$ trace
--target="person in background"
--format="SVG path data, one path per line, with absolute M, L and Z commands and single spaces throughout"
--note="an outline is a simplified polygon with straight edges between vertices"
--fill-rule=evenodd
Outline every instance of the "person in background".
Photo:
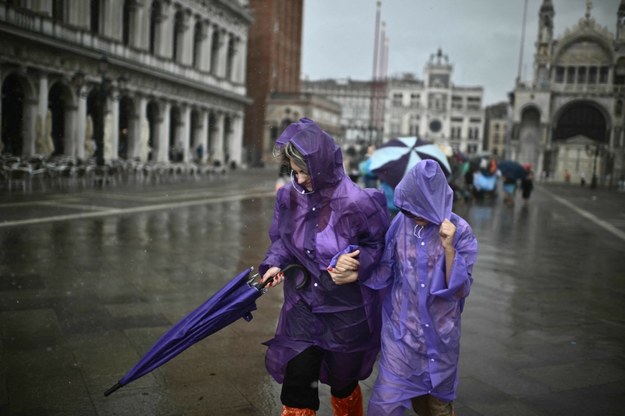
M 533 189 L 533 175 L 532 166 L 528 164 L 524 165 L 526 173 L 525 177 L 522 179 L 521 184 L 522 197 L 525 205 L 527 205 Z
M 468 222 L 452 212 L 453 194 L 439 165 L 430 159 L 417 164 L 396 187 L 394 201 L 399 210 L 387 233 L 384 254 L 374 274 L 366 283 L 370 287 L 385 291 L 383 309 L 382 349 L 378 367 L 379 371 L 368 407 L 368 416 L 399 416 L 411 408 L 420 415 L 454 416 L 453 403 L 457 390 L 461 315 L 473 281 L 472 270 L 478 253 L 478 243 Z
M 514 198 L 516 193 L 517 183 L 517 179 L 507 177 L 503 176 L 503 185 L 504 199 L 504 203 L 508 205 L 514 205 Z
M 389 222 L 383 194 L 379 190 L 361 188 L 348 177 L 343 167 L 341 150 L 332 137 L 325 132 L 312 120 L 305 118 L 287 127 L 276 142 L 277 155 L 292 171 L 292 182 L 278 190 L 272 223 L 269 232 L 271 244 L 259 268 L 263 283 L 271 278 L 270 287 L 284 282 L 284 299 L 274 339 L 267 341 L 266 369 L 281 386 L 282 415 L 314 415 L 319 408 L 318 382 L 329 384 L 331 393 L 331 404 L 336 415 L 355 416 L 363 414 L 362 394 L 358 383 L 370 375 L 380 347 L 381 304 L 380 293 L 364 284 L 380 259 L 384 249 L 384 237 Z M 292 276 L 281 271 L 293 263 L 305 267 L 309 276 L 308 284 L 300 286 Z

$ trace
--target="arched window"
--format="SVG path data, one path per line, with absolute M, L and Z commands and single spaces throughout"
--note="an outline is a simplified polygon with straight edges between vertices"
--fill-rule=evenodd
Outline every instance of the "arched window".
M 90 5 L 90 31 L 94 34 L 98 34 L 100 25 L 99 21 L 100 13 L 100 0 L 91 0 Z
M 126 0 L 123 5 L 122 40 L 123 44 L 129 46 L 130 44 L 130 35 L 131 15 L 132 11 L 130 3 L 131 3 L 131 0 Z
M 59 22 L 63 22 L 64 20 L 64 1 L 62 0 L 53 0 L 52 5 L 52 19 L 55 21 Z
M 183 34 L 184 32 L 184 17 L 182 11 L 178 11 L 175 16 L 174 24 L 173 39 L 173 50 L 172 57 L 174 61 L 178 62 L 182 62 L 182 57 L 183 49 L 182 44 L 184 40 Z
M 214 75 L 216 74 L 218 66 L 219 52 L 219 46 L 221 41 L 220 36 L 219 30 L 215 30 L 212 41 L 211 50 L 211 56 L 210 73 Z
M 157 42 L 156 38 L 161 12 L 161 5 L 159 1 L 155 0 L 152 4 L 150 12 L 149 40 L 149 52 L 153 54 L 156 52 L 156 48 Z
M 192 66 L 196 68 L 200 66 L 201 55 L 202 37 L 202 29 L 203 29 L 201 21 L 197 21 L 194 28 L 193 43 L 193 49 Z
M 235 53 L 236 53 L 235 44 L 236 42 L 234 38 L 231 38 L 229 42 L 228 47 L 226 65 L 226 72 L 225 77 L 229 80 L 233 80 L 234 76 L 233 72 Z

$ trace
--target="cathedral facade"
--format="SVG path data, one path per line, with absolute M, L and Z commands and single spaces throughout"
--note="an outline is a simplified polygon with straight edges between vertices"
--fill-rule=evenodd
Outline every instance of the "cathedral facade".
M 592 16 L 592 5 L 588 0 L 585 14 L 576 25 L 567 29 L 559 39 L 554 37 L 554 19 L 555 11 L 551 0 L 543 0 L 539 13 L 538 31 L 535 46 L 533 81 L 529 85 L 518 81 L 512 95 L 512 131 L 508 148 L 510 158 L 520 162 L 532 164 L 536 171 L 556 180 L 592 180 L 592 184 L 602 183 L 608 185 L 625 172 L 625 151 L 623 134 L 625 91 L 625 1 L 621 1 L 619 8 L 615 11 L 616 21 L 615 34 L 598 24 Z
M 238 164 L 241 160 L 244 108 L 250 101 L 246 94 L 245 82 L 248 29 L 252 19 L 247 0 L 141 0 L 31 1 L 0 2 L 0 63 L 2 152 L 26 158 L 35 155 L 56 155 L 83 160 L 96 156 L 103 163 L 123 159 L 160 162 L 200 160 L 217 164 Z

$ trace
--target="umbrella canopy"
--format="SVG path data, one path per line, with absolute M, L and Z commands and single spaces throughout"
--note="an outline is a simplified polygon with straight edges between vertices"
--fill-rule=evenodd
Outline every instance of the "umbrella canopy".
M 131 370 L 112 387 L 105 392 L 106 397 L 121 387 L 137 379 L 159 367 L 173 358 L 195 343 L 214 333 L 241 318 L 248 321 L 252 319 L 251 312 L 257 309 L 255 302 L 265 291 L 263 284 L 253 283 L 255 275 L 250 277 L 251 269 L 247 269 L 233 279 L 197 308 L 167 331 L 136 364 Z
M 510 179 L 516 180 L 520 179 L 524 179 L 527 173 L 524 167 L 519 163 L 515 161 L 509 160 L 504 160 L 497 163 L 497 168 L 500 172 L 503 177 Z
M 388 141 L 372 153 L 370 157 L 371 162 L 369 168 L 374 173 L 383 181 L 395 188 L 407 172 L 419 162 L 424 159 L 432 159 L 438 162 L 446 176 L 450 175 L 452 171 L 446 156 L 440 147 L 426 142 L 416 137 L 401 137 Z

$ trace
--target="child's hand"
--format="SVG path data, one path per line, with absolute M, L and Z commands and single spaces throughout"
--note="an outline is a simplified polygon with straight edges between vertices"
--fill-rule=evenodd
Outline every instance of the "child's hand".
M 455 225 L 446 218 L 441 225 L 439 231 L 439 235 L 441 239 L 441 243 L 445 250 L 454 250 L 453 242 L 456 229 Z

